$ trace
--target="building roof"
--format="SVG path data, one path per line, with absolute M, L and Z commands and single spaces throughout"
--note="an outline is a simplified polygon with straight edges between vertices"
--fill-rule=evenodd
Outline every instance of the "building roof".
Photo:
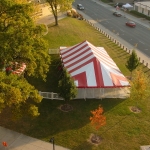
M 145 7 L 147 7 L 145 6 L 150 7 L 150 1 L 146 1 L 142 2 L 138 2 L 134 4 L 136 5 L 140 5 Z

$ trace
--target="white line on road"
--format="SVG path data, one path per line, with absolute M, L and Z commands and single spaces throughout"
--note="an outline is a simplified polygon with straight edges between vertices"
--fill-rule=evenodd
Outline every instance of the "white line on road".
M 144 42 L 140 41 L 139 40 L 140 43 L 145 44 Z
M 121 29 L 120 29 L 123 33 L 125 31 Z

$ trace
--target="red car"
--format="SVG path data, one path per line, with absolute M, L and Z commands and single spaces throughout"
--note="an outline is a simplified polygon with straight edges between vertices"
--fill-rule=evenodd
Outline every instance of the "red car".
M 126 22 L 126 25 L 132 27 L 136 27 L 136 26 L 135 22 L 131 21 Z

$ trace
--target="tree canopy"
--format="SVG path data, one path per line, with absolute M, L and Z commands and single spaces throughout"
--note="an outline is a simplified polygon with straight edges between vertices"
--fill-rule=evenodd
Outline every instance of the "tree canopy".
M 34 86 L 30 85 L 24 76 L 24 75 L 29 76 L 33 76 L 39 78 L 45 79 L 46 75 L 49 70 L 50 61 L 50 57 L 48 53 L 48 46 L 47 41 L 44 40 L 43 35 L 45 31 L 45 25 L 37 25 L 32 18 L 33 8 L 32 4 L 26 3 L 22 3 L 22 0 L 1 0 L 0 3 L 0 112 L 8 108 L 12 111 L 11 112 L 16 118 L 21 116 L 27 114 L 34 116 L 39 116 L 38 110 L 37 103 L 41 102 L 42 98 L 34 87 Z M 16 69 L 13 64 L 26 64 L 25 72 L 21 75 L 12 74 L 10 70 Z
M 103 114 L 103 109 L 100 105 L 98 108 L 92 111 L 91 110 L 92 117 L 91 115 L 90 120 L 93 127 L 94 125 L 94 127 L 97 131 L 100 127 L 105 125 L 106 123 L 106 118 Z
M 150 95 L 150 80 L 147 74 L 144 73 L 142 69 L 137 69 L 139 70 L 135 70 L 133 73 L 133 76 L 131 82 L 131 93 L 130 95 L 131 99 L 139 101 L 139 100 L 143 100 L 149 97 Z
M 39 115 L 38 111 L 38 107 L 35 104 L 41 102 L 42 98 L 38 93 L 38 91 L 31 85 L 26 81 L 26 79 L 21 77 L 17 75 L 11 74 L 9 76 L 4 72 L 0 72 L 0 112 L 4 110 L 3 109 L 7 108 L 11 108 L 13 116 L 17 118 L 22 116 L 24 114 L 33 116 L 37 116 Z
M 6 64 L 13 61 L 13 62 L 24 63 L 27 65 L 26 74 L 29 76 L 41 77 L 45 80 L 46 76 L 47 71 L 48 73 L 50 61 L 50 57 L 48 53 L 48 46 L 47 41 L 45 41 L 42 35 L 45 30 L 45 26 L 43 25 L 39 25 L 35 24 L 31 17 L 32 12 L 33 14 L 32 4 L 19 4 L 12 1 L 14 0 L 2 0 L 4 1 L 0 1 L 0 33 L 0 49 L 1 53 L 0 57 L 1 63 L 3 63 L 5 68 L 5 64 Z
M 50 5 L 51 9 L 55 19 L 55 25 L 58 25 L 58 12 L 63 12 L 71 9 L 72 8 L 72 4 L 73 0 L 47 0 L 47 1 Z

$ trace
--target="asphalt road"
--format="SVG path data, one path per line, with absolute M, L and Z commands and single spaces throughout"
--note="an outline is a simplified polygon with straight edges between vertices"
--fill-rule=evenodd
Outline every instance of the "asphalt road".
M 132 28 L 125 25 L 125 23 L 129 20 L 125 17 L 125 13 L 122 11 L 120 11 L 122 15 L 122 17 L 117 17 L 113 15 L 112 16 L 113 11 L 117 11 L 112 6 L 108 5 L 100 5 L 91 0 L 74 0 L 76 1 L 72 4 L 75 8 L 77 4 L 80 3 L 85 7 L 85 10 L 83 12 L 94 20 L 98 21 L 99 23 L 112 32 L 116 34 L 121 38 L 132 45 L 133 45 L 134 48 L 135 44 L 137 46 L 136 48 L 149 57 L 150 57 L 150 30 L 147 28 L 137 23 L 135 28 Z

